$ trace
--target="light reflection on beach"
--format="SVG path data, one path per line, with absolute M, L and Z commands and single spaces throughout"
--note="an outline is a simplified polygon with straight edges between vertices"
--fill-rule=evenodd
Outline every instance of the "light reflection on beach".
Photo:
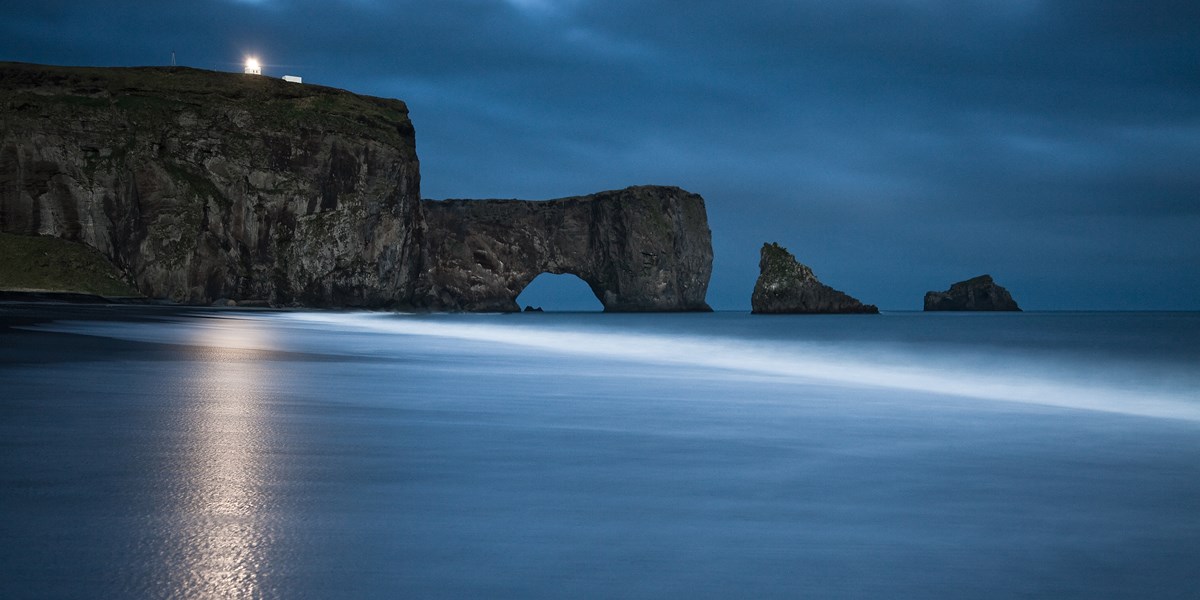
M 1194 598 L 1200 550 L 1200 419 L 1197 410 L 1200 314 L 886 315 L 868 318 L 762 318 L 745 315 L 452 315 L 201 311 L 169 319 L 65 320 L 0 334 L 0 348 L 21 343 L 0 366 L 0 515 L 0 573 L 0 597 L 246 598 L 941 597 L 994 598 Z
M 271 524 L 272 498 L 267 486 L 272 472 L 271 430 L 264 426 L 272 374 L 259 353 L 243 349 L 260 345 L 265 334 L 252 320 L 223 319 L 194 330 L 192 343 L 196 344 L 195 371 L 184 383 L 194 404 L 185 416 L 187 433 L 181 464 L 186 473 L 185 485 L 176 497 L 180 525 L 171 554 L 169 592 L 172 597 L 207 597 L 256 598 L 265 595 L 263 576 L 267 574 L 273 537 Z

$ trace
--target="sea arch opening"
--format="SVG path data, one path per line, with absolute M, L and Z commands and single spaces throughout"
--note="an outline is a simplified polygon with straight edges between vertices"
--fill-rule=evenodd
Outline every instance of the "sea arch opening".
M 520 309 L 524 310 L 528 307 L 535 309 L 540 308 L 546 311 L 563 312 L 602 312 L 604 307 L 589 285 L 579 277 L 573 274 L 557 274 L 544 272 L 533 279 L 517 296 L 516 301 Z

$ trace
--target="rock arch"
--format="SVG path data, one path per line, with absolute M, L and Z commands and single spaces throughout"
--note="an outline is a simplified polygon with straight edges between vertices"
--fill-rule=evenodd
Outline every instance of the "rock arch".
M 671 311 L 709 311 L 705 298 L 712 262 L 711 236 L 702 197 L 674 187 L 642 186 L 584 196 L 545 201 L 499 200 L 460 200 L 426 201 L 422 203 L 427 225 L 424 278 L 414 302 L 431 310 L 517 312 L 516 296 L 541 273 L 572 274 L 585 281 L 608 312 Z

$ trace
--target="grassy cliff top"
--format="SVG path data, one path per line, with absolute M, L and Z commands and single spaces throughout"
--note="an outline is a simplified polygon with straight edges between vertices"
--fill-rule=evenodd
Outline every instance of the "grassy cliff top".
M 265 125 L 318 127 L 359 134 L 399 147 L 413 147 L 415 136 L 404 101 L 355 94 L 344 90 L 319 85 L 291 83 L 275 77 L 211 71 L 186 67 L 69 67 L 0 61 L 0 108 L 14 113 L 32 107 L 65 106 L 76 112 L 97 111 L 124 111 L 172 118 L 187 110 L 201 112 L 209 108 L 229 106 L 245 111 Z
M 123 281 L 117 269 L 97 251 L 82 244 L 49 237 L 19 235 L 0 233 L 0 290 L 15 291 L 43 291 L 84 293 L 115 297 L 141 296 L 132 287 Z

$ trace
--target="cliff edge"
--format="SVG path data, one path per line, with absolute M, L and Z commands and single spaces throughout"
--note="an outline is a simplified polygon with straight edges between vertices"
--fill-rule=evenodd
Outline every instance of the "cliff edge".
M 82 68 L 0 62 L 0 232 L 46 235 L 83 243 L 99 251 L 145 295 L 200 305 L 221 298 L 264 301 L 275 305 L 338 306 L 384 306 L 408 301 L 419 273 L 422 226 L 415 135 L 404 102 L 356 95 L 327 87 L 294 84 L 266 77 L 183 68 Z

